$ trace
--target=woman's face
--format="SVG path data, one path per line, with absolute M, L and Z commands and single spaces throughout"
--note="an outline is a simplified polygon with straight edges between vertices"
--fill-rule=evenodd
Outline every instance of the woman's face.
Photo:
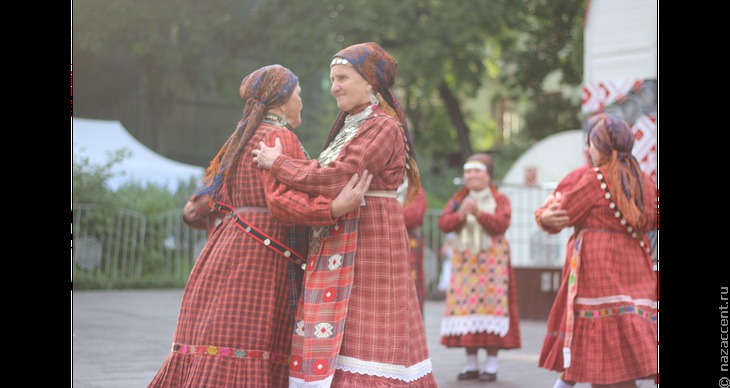
M 600 160 L 600 154 L 598 150 L 592 141 L 590 141 L 589 145 L 589 149 L 588 151 L 592 162 L 594 166 L 598 166 L 600 164 L 598 164 Z
M 487 171 L 482 169 L 474 168 L 466 168 L 463 173 L 463 177 L 465 185 L 469 190 L 474 191 L 480 191 L 484 189 L 489 186 L 491 179 Z
M 589 143 L 588 134 L 584 134 L 583 140 L 582 152 L 584 156 L 585 160 L 587 164 L 591 165 L 591 159 L 589 151 L 590 146 Z
M 281 106 L 282 111 L 287 121 L 292 128 L 296 128 L 301 125 L 302 120 L 301 117 L 301 112 L 303 107 L 303 103 L 300 95 L 301 93 L 301 88 L 298 83 L 288 101 Z
M 331 89 L 331 94 L 335 97 L 339 109 L 346 112 L 351 110 L 355 107 L 370 101 L 369 97 L 371 93 L 372 87 L 354 68 L 348 65 L 337 64 L 332 66 L 331 65 L 330 76 L 332 84 Z

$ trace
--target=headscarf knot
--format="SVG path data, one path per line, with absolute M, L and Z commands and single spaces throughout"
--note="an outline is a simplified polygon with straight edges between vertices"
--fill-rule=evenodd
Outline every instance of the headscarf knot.
M 219 199 L 221 189 L 237 163 L 243 150 L 254 133 L 260 122 L 266 110 L 282 105 L 288 101 L 299 82 L 298 77 L 290 70 L 278 64 L 274 64 L 259 69 L 244 77 L 239 89 L 240 95 L 245 104 L 242 116 L 233 133 L 224 144 L 217 154 L 211 161 L 205 172 L 203 180 L 204 188 L 198 193 L 205 194 L 210 194 L 211 201 Z

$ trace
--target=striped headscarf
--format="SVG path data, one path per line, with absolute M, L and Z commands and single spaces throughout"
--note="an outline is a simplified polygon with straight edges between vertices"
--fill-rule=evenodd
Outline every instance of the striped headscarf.
M 408 191 L 408 203 L 415 198 L 421 185 L 420 176 L 416 162 L 416 154 L 413 145 L 412 136 L 408 127 L 405 113 L 400 103 L 391 90 L 395 82 L 397 70 L 397 61 L 375 42 L 367 42 L 353 45 L 339 51 L 333 58 L 345 58 L 373 88 L 375 94 L 384 106 L 384 111 L 397 119 L 402 126 L 406 139 L 408 150 L 408 168 L 407 172 L 409 184 Z M 325 143 L 326 148 L 342 128 L 348 112 L 341 111 L 336 118 Z
M 600 156 L 596 166 L 601 168 L 618 208 L 624 215 L 629 224 L 642 229 L 647 221 L 643 213 L 644 199 L 643 185 L 644 181 L 644 174 L 640 167 L 638 160 L 633 156 L 632 151 L 635 139 L 632 130 L 626 122 L 613 115 L 602 113 L 591 117 L 586 121 L 589 132 L 589 140 L 598 151 Z
M 254 133 L 266 111 L 285 103 L 289 100 L 299 81 L 297 76 L 290 70 L 278 64 L 273 64 L 259 69 L 246 76 L 241 83 L 239 91 L 241 97 L 245 103 L 242 116 L 235 130 L 212 160 L 204 175 L 203 181 L 204 187 L 198 194 L 209 194 L 214 200 L 220 198 L 220 192 L 232 169 L 236 164 L 243 150 Z

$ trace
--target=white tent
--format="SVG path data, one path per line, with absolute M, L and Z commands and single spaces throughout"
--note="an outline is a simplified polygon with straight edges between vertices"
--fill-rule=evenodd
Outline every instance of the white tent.
M 569 130 L 556 133 L 543 139 L 522 154 L 512 165 L 502 180 L 500 184 L 517 185 L 529 184 L 526 180 L 529 175 L 532 180 L 531 184 L 546 187 L 553 187 L 566 175 L 572 170 L 583 165 L 586 161 L 582 153 L 583 135 L 582 130 Z
M 500 183 L 500 191 L 509 197 L 512 206 L 511 225 L 507 231 L 506 236 L 510 244 L 512 264 L 516 267 L 548 267 L 561 268 L 565 253 L 565 247 L 572 232 L 572 228 L 565 229 L 556 235 L 550 235 L 541 230 L 534 221 L 534 210 L 540 207 L 559 181 L 572 170 L 583 165 L 586 161 L 582 152 L 583 130 L 568 130 L 551 135 L 543 139 L 524 152 L 512 165 Z M 548 285 L 550 279 L 543 279 Z
M 138 182 L 144 184 L 153 183 L 168 188 L 173 191 L 177 188 L 180 181 L 187 182 L 190 178 L 201 179 L 204 169 L 203 167 L 178 162 L 158 154 L 147 147 L 132 136 L 119 121 L 115 121 L 77 118 L 72 119 L 72 138 L 74 158 L 82 156 L 88 158 L 91 163 L 99 165 L 107 163 L 109 154 L 126 147 L 132 154 L 111 169 L 114 175 L 108 182 L 109 189 L 116 190 L 123 182 Z

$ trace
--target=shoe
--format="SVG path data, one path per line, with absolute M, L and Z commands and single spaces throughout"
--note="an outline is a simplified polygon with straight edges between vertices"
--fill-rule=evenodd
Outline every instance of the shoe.
M 491 382 L 496 381 L 497 377 L 497 373 L 491 373 L 484 371 L 479 375 L 479 380 L 485 382 Z
M 457 376 L 457 380 L 467 380 L 478 379 L 479 377 L 479 373 L 478 369 L 473 371 L 463 371 Z

